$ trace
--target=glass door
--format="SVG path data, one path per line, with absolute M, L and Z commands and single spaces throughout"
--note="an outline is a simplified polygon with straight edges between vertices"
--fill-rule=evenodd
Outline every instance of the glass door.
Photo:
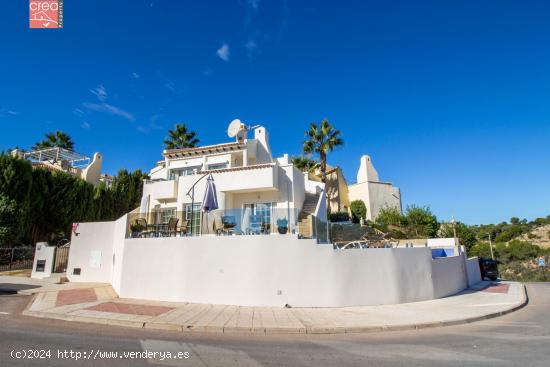
M 201 215 L 202 211 L 201 210 L 201 203 L 194 203 L 193 206 L 190 204 L 185 204 L 184 208 L 185 212 L 185 221 L 187 221 L 188 231 L 189 235 L 200 235 L 200 231 Z
M 245 204 L 243 212 L 243 230 L 246 234 L 267 234 L 271 233 L 272 223 L 272 211 L 273 203 L 255 203 L 251 204 Z

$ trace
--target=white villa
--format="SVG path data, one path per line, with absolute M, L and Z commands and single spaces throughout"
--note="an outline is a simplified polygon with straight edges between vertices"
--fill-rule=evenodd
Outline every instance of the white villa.
M 249 129 L 237 120 L 230 125 L 229 136 L 237 138 L 234 142 L 186 149 L 164 150 L 164 158 L 150 172 L 151 179 L 144 183 L 143 195 L 140 207 L 112 222 L 74 223 L 66 276 L 72 282 L 100 282 L 110 284 L 119 297 L 181 302 L 252 306 L 336 307 L 404 303 L 444 297 L 458 292 L 480 280 L 478 259 L 467 259 L 465 253 L 452 238 L 452 249 L 436 257 L 429 246 L 373 246 L 337 247 L 328 237 L 327 204 L 334 211 L 346 210 L 350 199 L 363 199 L 372 214 L 385 205 L 401 207 L 399 189 L 380 181 L 368 157 L 362 157 L 357 184 L 348 187 L 339 169 L 334 169 L 326 186 L 316 178 L 301 172 L 289 161 L 288 155 L 276 158 L 272 156 L 266 129 L 260 125 Z M 42 270 L 50 269 L 55 251 L 48 246 L 38 246 L 35 260 L 41 262 Z M 213 191 L 217 194 L 217 205 L 206 205 L 215 209 L 210 211 L 202 209 Z M 247 137 L 250 129 L 254 137 Z
M 262 233 L 276 232 L 277 219 L 288 222 L 289 233 L 296 232 L 299 216 L 319 216 L 326 212 L 325 199 L 317 185 L 313 185 L 313 191 L 307 195 L 307 179 L 289 160 L 288 154 L 277 158 L 272 157 L 267 130 L 260 125 L 253 129 L 253 138 L 247 138 L 247 129 L 243 126 L 235 142 L 191 148 L 167 150 L 163 152 L 164 160 L 160 161 L 150 172 L 151 179 L 144 183 L 142 203 L 138 211 L 142 217 L 145 212 L 148 223 L 165 222 L 171 217 L 178 217 L 180 225 L 184 223 L 189 233 L 198 234 L 213 233 L 216 225 L 222 225 L 221 219 L 229 217 L 236 223 L 234 230 L 239 234 L 245 234 L 255 230 L 254 224 L 249 221 L 249 216 L 258 216 L 263 226 Z M 201 205 L 204 195 L 207 179 L 211 175 L 216 185 L 219 209 L 208 219 L 209 223 L 200 228 Z
M 382 207 L 395 207 L 401 210 L 401 191 L 388 182 L 381 182 L 370 158 L 367 154 L 361 157 L 356 183 L 349 186 L 339 168 L 329 170 L 326 188 L 317 174 L 299 172 L 286 155 L 276 158 L 272 156 L 267 129 L 257 125 L 253 130 L 254 137 L 249 140 L 247 127 L 242 124 L 234 142 L 193 148 L 166 150 L 162 153 L 164 157 L 150 172 L 151 179 L 144 183 L 143 198 L 138 213 L 150 223 L 166 223 L 170 217 L 178 217 L 180 227 L 185 228 L 189 234 L 212 233 L 224 224 L 223 218 L 234 218 L 236 232 L 242 234 L 251 233 L 249 217 L 257 214 L 263 226 L 262 233 L 276 233 L 278 219 L 288 223 L 289 233 L 298 233 L 305 237 L 312 237 L 315 230 L 314 218 L 326 220 L 326 211 L 349 211 L 349 202 L 360 199 L 367 205 L 367 220 L 373 220 Z M 214 179 L 218 193 L 219 208 L 212 216 L 206 226 L 201 220 L 201 204 L 206 184 L 204 177 L 211 175 Z
M 61 171 L 84 180 L 96 186 L 101 182 L 101 171 L 103 158 L 101 154 L 96 152 L 92 158 L 79 153 L 58 147 L 30 151 L 26 151 L 15 149 L 10 152 L 12 156 L 29 160 L 34 168 L 40 168 L 52 171 Z

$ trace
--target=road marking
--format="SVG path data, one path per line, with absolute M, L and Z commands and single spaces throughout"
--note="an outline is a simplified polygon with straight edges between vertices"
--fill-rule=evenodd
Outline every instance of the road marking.
M 0 311 L 0 314 L 5 315 L 9 315 L 9 313 L 8 312 L 4 312 Z

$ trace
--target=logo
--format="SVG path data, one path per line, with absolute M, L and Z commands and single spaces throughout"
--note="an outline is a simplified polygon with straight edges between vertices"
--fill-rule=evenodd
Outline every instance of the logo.
M 63 28 L 63 0 L 29 0 L 29 28 Z

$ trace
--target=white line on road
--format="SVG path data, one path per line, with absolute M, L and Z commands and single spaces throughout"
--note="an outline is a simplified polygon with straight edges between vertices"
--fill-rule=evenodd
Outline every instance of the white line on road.
M 9 315 L 9 313 L 8 312 L 4 312 L 0 311 L 0 314 L 5 315 Z

